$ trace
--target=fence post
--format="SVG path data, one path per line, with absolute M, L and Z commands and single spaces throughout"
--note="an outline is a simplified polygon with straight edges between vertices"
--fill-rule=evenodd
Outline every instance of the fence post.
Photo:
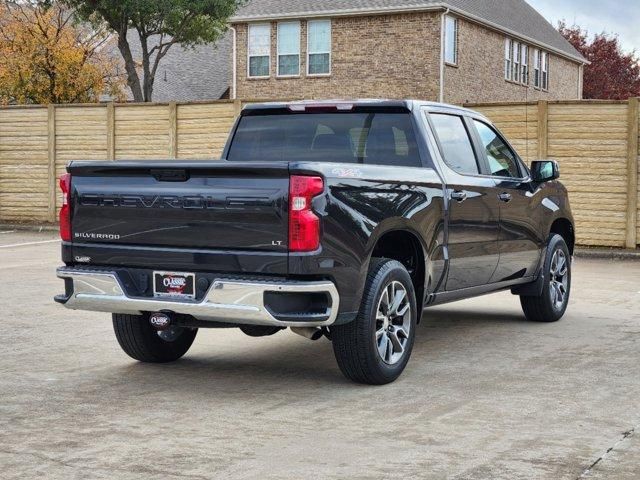
M 234 101 L 234 115 L 236 119 L 241 113 L 243 105 L 242 104 L 242 100 L 236 99 Z
M 48 114 L 48 181 L 48 194 L 49 199 L 48 206 L 48 220 L 52 223 L 56 222 L 57 179 L 56 172 L 56 132 L 55 109 L 55 105 L 51 104 L 47 106 Z
M 638 186 L 638 163 L 639 145 L 638 138 L 640 134 L 639 125 L 639 98 L 631 98 L 628 102 L 628 142 L 627 175 L 628 182 L 627 189 L 627 196 L 626 247 L 629 249 L 635 249 L 638 243 L 637 232 L 637 223 L 639 195 Z
M 538 103 L 538 159 L 547 159 L 548 157 L 548 101 L 544 100 L 540 100 Z
M 169 105 L 169 159 L 176 159 L 178 151 L 177 120 L 177 102 L 170 102 Z
M 111 161 L 115 161 L 115 107 L 113 102 L 107 104 L 107 160 Z

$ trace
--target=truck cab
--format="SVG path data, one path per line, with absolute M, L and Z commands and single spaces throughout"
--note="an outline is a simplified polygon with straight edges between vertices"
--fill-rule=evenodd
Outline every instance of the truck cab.
M 430 306 L 508 289 L 521 296 L 525 316 L 533 321 L 557 321 L 565 314 L 570 292 L 570 264 L 575 238 L 567 191 L 559 181 L 559 165 L 546 159 L 527 166 L 497 128 L 481 114 L 457 107 L 420 101 L 363 100 L 355 101 L 274 103 L 247 106 L 238 118 L 220 160 L 197 162 L 172 161 L 72 162 L 60 184 L 66 199 L 60 215 L 63 266 L 58 271 L 66 291 L 55 300 L 70 309 L 112 313 L 116 336 L 126 353 L 138 360 L 156 362 L 175 361 L 187 352 L 199 328 L 238 328 L 252 336 L 272 335 L 288 328 L 310 339 L 330 338 L 342 373 L 357 382 L 379 384 L 395 380 L 407 365 L 422 312 Z

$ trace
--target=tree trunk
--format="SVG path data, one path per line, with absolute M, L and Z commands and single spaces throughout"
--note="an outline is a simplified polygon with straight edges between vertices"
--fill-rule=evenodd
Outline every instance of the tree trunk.
M 149 77 L 145 76 L 144 83 L 144 91 L 145 101 L 148 102 L 152 102 L 153 98 L 154 81 L 155 79 L 154 77 L 150 76 Z
M 153 94 L 154 76 L 152 75 L 150 66 L 151 60 L 149 52 L 148 43 L 148 38 L 140 35 L 140 39 L 142 51 L 143 59 L 142 58 L 143 66 L 143 93 L 145 102 L 151 102 L 152 100 Z
M 129 44 L 126 37 L 126 29 L 124 33 L 120 32 L 118 36 L 118 47 L 124 60 L 127 74 L 127 82 L 132 92 L 135 102 L 141 102 L 145 101 L 139 76 L 137 70 L 135 61 L 133 58 Z

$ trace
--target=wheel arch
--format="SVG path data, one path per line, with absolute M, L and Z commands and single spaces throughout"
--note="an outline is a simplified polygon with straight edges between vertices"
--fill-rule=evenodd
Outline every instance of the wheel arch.
M 418 322 L 420 321 L 421 313 L 424 305 L 425 291 L 427 286 L 428 266 L 427 268 L 428 258 L 424 244 L 418 233 L 409 228 L 393 228 L 380 233 L 372 244 L 370 251 L 371 252 L 369 262 L 376 257 L 393 259 L 403 264 L 410 274 L 415 289 L 418 306 Z
M 570 253 L 573 257 L 575 248 L 575 229 L 573 223 L 569 219 L 562 217 L 558 218 L 551 224 L 549 234 L 557 234 L 563 237 L 569 249 Z

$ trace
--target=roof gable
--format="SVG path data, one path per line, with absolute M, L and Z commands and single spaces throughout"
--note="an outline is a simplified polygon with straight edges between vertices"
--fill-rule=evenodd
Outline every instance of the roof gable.
M 221 98 L 230 87 L 231 83 L 231 62 L 232 40 L 231 33 L 227 33 L 214 44 L 207 44 L 186 48 L 179 44 L 173 45 L 161 62 L 155 77 L 153 99 L 158 102 L 171 101 L 187 101 L 216 100 Z M 141 65 L 142 51 L 139 38 L 136 32 L 130 30 L 127 36 L 134 59 Z M 151 37 L 149 41 L 150 48 L 156 45 L 159 40 L 155 37 Z M 144 76 L 142 70 L 139 75 Z
M 582 56 L 549 22 L 524 0 L 448 0 L 444 1 L 430 0 L 326 0 L 322 1 L 312 0 L 250 0 L 248 4 L 239 10 L 231 21 L 242 21 L 263 19 L 275 19 L 283 17 L 297 17 L 329 15 L 354 15 L 389 11 L 394 12 L 431 9 L 444 9 L 449 8 L 453 11 L 532 42 L 548 48 L 578 61 L 586 61 Z

